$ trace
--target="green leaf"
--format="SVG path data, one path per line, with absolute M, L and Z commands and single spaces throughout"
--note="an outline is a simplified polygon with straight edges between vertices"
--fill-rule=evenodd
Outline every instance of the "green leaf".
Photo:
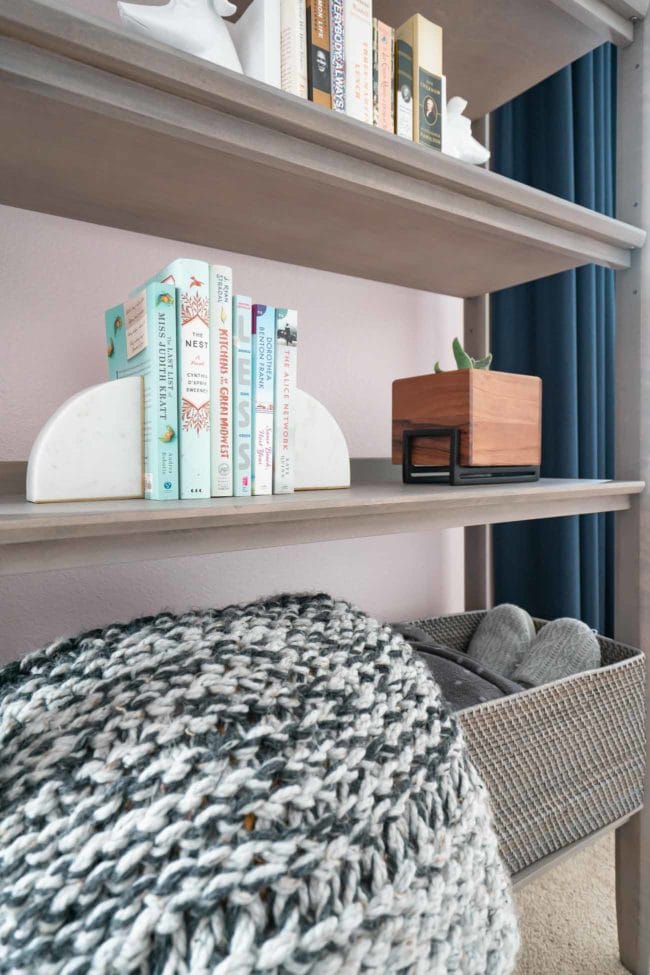
M 434 373 L 441 373 L 445 371 L 440 367 L 439 361 L 436 361 L 435 365 L 434 366 Z
M 469 369 L 473 368 L 473 361 L 469 355 L 464 350 L 458 338 L 455 338 L 452 345 L 454 355 L 458 369 Z
M 474 364 L 474 368 L 479 369 L 489 370 L 491 365 L 493 356 L 490 352 L 489 354 L 482 358 L 477 360 L 473 360 Z

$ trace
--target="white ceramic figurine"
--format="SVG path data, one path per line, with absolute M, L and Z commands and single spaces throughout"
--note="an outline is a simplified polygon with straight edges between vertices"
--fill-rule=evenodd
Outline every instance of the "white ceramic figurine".
M 122 2 L 118 0 L 119 15 L 126 25 L 152 39 L 169 45 L 189 54 L 199 57 L 242 74 L 241 64 L 223 17 L 236 13 L 236 5 L 226 0 L 171 0 L 164 6 Z
M 481 165 L 487 162 L 490 157 L 490 151 L 473 137 L 471 131 L 471 120 L 463 115 L 467 105 L 467 101 L 457 96 L 450 99 L 447 104 L 444 130 L 444 153 L 466 162 L 477 165 Z

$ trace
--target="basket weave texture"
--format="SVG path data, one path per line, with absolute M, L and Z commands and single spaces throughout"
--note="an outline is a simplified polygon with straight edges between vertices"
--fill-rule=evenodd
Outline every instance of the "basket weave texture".
M 460 711 L 458 715 L 472 759 L 489 791 L 501 853 L 512 875 L 553 853 L 633 813 L 642 806 L 645 757 L 645 656 L 641 651 L 600 636 L 602 668 Z M 485 612 L 472 612 L 412 621 L 436 641 L 457 650 L 465 651 Z M 534 620 L 538 631 L 546 621 Z

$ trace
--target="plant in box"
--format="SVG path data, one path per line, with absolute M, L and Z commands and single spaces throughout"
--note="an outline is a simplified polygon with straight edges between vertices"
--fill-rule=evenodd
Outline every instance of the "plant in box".
M 452 347 L 458 369 L 444 373 L 437 362 L 433 373 L 394 381 L 392 399 L 392 461 L 403 465 L 404 483 L 436 483 L 443 480 L 453 484 L 538 480 L 541 457 L 541 381 L 538 377 L 490 371 L 491 355 L 479 360 L 471 359 L 456 338 Z

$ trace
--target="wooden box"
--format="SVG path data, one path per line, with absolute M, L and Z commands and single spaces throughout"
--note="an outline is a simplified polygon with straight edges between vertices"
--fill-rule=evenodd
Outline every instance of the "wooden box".
M 473 369 L 464 369 L 437 374 L 433 373 L 394 381 L 392 413 L 392 462 L 397 464 L 402 462 L 402 436 L 404 429 L 416 427 L 458 427 L 460 431 L 460 463 L 464 466 L 494 467 L 499 466 L 540 465 L 541 459 L 541 405 L 542 383 L 538 377 Z M 415 441 L 412 458 L 413 463 L 420 466 L 443 466 L 449 463 L 449 439 Z

